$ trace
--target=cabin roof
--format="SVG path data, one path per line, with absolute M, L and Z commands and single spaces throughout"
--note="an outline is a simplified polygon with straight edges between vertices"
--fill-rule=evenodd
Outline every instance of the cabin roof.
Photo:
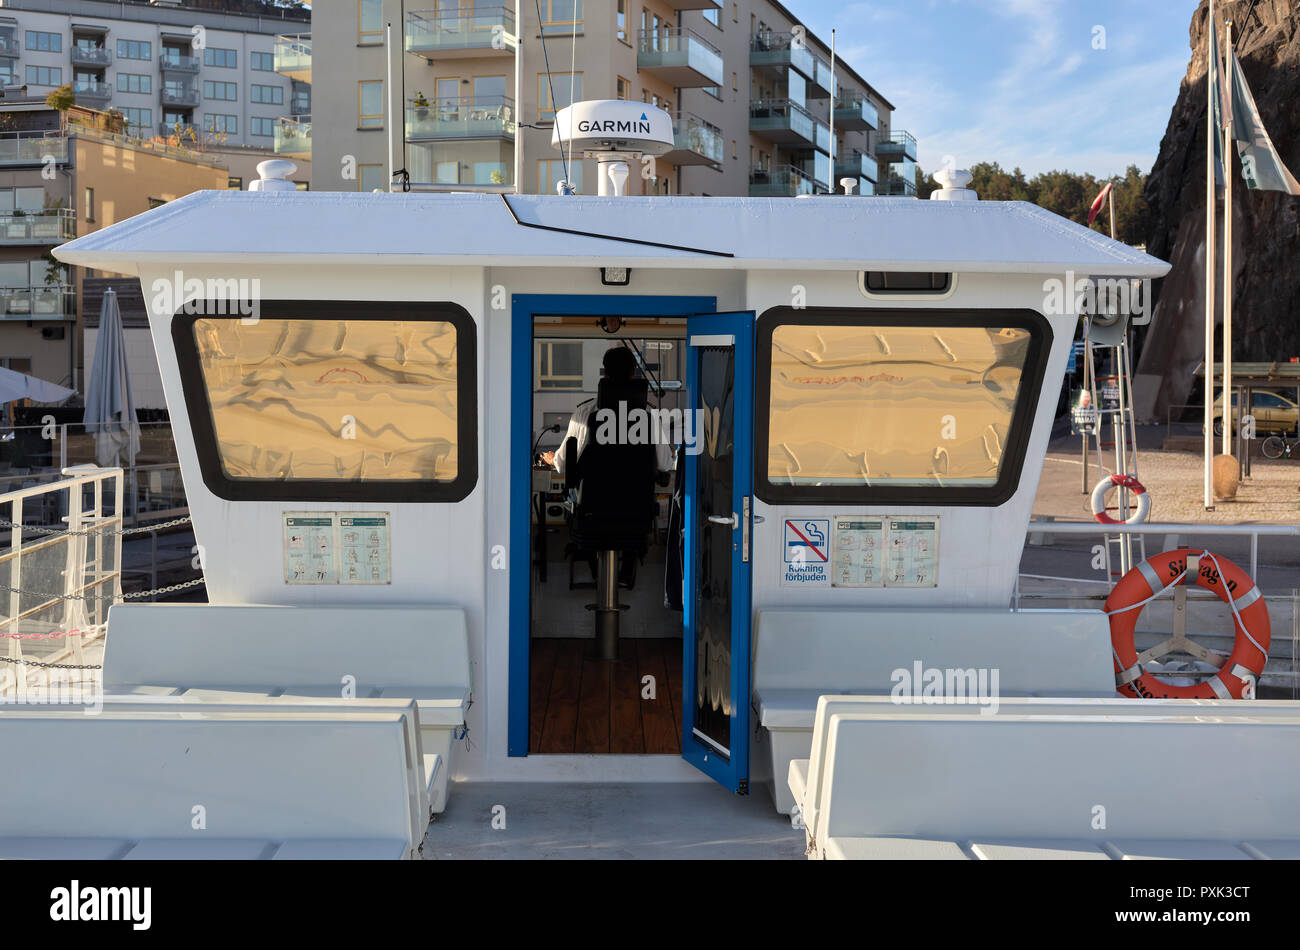
M 428 266 L 432 263 L 478 266 L 571 266 L 584 260 L 594 265 L 736 269 L 876 270 L 977 272 L 1135 277 L 1163 277 L 1171 265 L 1031 204 L 1021 202 L 927 201 L 903 198 L 830 196 L 807 198 L 537 196 L 472 193 L 371 194 L 367 193 L 199 191 L 57 247 L 55 257 L 69 263 L 136 275 L 141 264 L 264 264 L 269 257 L 289 263 L 328 262 Z

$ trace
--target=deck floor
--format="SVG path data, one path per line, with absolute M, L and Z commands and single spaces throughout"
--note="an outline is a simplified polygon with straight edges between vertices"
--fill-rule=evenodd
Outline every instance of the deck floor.
M 680 713 L 682 698 L 682 639 L 620 639 L 618 660 L 605 662 L 595 657 L 593 639 L 536 638 L 531 641 L 530 724 L 529 752 L 547 754 L 601 753 L 620 754 L 680 754 Z M 653 677 L 653 698 L 645 697 L 647 676 Z

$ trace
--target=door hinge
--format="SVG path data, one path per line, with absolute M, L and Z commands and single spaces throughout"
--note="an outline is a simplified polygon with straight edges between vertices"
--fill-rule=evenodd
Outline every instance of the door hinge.
M 748 795 L 748 779 L 741 779 L 738 784 L 737 793 L 739 795 Z

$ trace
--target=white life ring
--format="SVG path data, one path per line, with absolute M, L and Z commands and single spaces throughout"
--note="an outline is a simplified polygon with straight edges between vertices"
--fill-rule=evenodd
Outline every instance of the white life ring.
M 1143 486 L 1133 475 L 1116 474 L 1102 479 L 1095 487 L 1091 496 L 1091 508 L 1096 521 L 1105 524 L 1139 524 L 1145 522 L 1150 508 L 1150 497 Z M 1120 487 L 1132 491 L 1136 496 L 1136 510 L 1126 521 L 1122 522 L 1106 513 L 1105 496 L 1112 487 Z

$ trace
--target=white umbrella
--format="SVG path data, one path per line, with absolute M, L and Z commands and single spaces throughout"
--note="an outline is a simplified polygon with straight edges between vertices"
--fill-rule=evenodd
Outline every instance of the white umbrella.
M 29 399 L 39 403 L 52 403 L 62 401 L 75 393 L 75 391 L 38 378 L 26 375 L 0 366 L 0 406 L 19 399 Z
M 101 466 L 117 466 L 124 448 L 130 465 L 139 451 L 140 433 L 129 378 L 120 310 L 114 291 L 109 287 L 104 294 L 98 334 L 92 368 L 86 390 L 86 402 L 83 420 L 87 432 L 94 433 L 96 440 L 96 459 Z

